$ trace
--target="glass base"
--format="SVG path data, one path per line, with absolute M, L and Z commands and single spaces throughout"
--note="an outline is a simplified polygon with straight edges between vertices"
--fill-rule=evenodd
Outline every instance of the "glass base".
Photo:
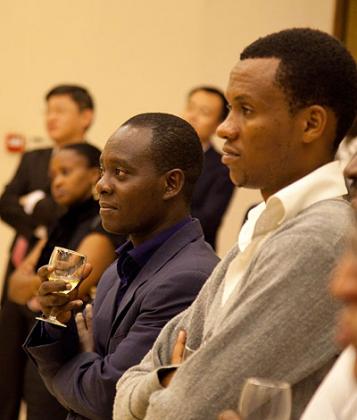
M 67 325 L 62 323 L 55 318 L 54 316 L 44 317 L 40 316 L 42 317 L 36 317 L 35 319 L 45 322 L 51 323 L 51 324 L 63 327 L 67 327 Z

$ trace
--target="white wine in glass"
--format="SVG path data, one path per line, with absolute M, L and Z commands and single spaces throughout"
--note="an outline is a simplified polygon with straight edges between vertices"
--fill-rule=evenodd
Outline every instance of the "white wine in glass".
M 50 266 L 54 267 L 54 270 L 49 274 L 49 281 L 62 280 L 71 285 L 72 287 L 63 291 L 55 292 L 59 294 L 66 294 L 75 289 L 82 279 L 84 267 L 86 262 L 86 257 L 78 252 L 68 249 L 60 247 L 55 247 L 51 255 L 49 263 Z M 56 325 L 66 327 L 66 325 L 58 321 L 52 310 L 48 317 L 41 316 L 36 318 L 36 319 Z
M 244 420 L 289 420 L 291 415 L 291 407 L 292 403 L 291 394 L 291 386 L 286 382 L 260 378 L 248 378 L 245 382 L 240 398 L 239 405 L 239 410 L 240 414 Z

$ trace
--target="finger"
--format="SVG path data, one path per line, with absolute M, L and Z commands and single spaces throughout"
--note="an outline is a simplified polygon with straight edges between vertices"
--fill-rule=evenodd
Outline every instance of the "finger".
M 49 265 L 43 265 L 45 266 L 41 266 L 37 271 L 37 273 L 40 277 L 42 281 L 47 281 L 50 274 L 50 273 L 54 271 L 54 267 Z
M 72 301 L 61 307 L 53 307 L 51 313 L 51 314 L 55 315 L 58 320 L 65 323 L 68 322 L 72 315 L 72 311 L 77 311 L 81 309 L 83 302 L 80 300 L 75 300 L 77 301 Z
M 241 417 L 235 412 L 231 410 L 226 410 L 219 415 L 218 420 L 241 420 Z
M 88 331 L 92 334 L 92 329 L 93 311 L 92 306 L 91 304 L 87 304 L 85 309 L 86 323 Z
M 83 305 L 83 301 L 78 299 L 69 302 L 61 308 L 61 310 L 66 311 L 77 311 L 81 309 Z
M 43 281 L 40 286 L 38 290 L 38 295 L 43 296 L 48 295 L 57 292 L 65 291 L 71 288 L 71 284 L 70 286 L 66 281 L 62 280 L 53 280 L 49 281 Z
M 76 324 L 78 332 L 79 338 L 80 336 L 80 341 L 82 342 L 84 338 L 84 335 L 86 332 L 87 331 L 84 318 L 82 313 L 80 312 L 76 314 L 75 319 Z
M 65 294 L 60 293 L 56 294 L 55 293 L 51 293 L 51 294 L 44 295 L 38 294 L 38 299 L 41 305 L 42 306 L 47 307 L 62 306 L 69 302 L 70 301 L 69 297 Z
M 83 272 L 82 279 L 84 279 L 88 277 L 91 272 L 93 267 L 92 266 L 90 263 L 86 263 L 84 267 Z
M 182 363 L 183 355 L 185 347 L 186 339 L 186 332 L 185 330 L 181 330 L 178 335 L 173 351 L 171 360 L 172 364 L 178 364 Z

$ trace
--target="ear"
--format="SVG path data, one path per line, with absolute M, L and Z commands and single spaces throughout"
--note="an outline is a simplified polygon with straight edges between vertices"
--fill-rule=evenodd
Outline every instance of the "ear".
M 94 116 L 94 114 L 93 110 L 89 109 L 85 109 L 79 112 L 81 112 L 81 124 L 82 126 L 84 131 L 85 131 L 89 128 L 92 123 Z
M 185 180 L 185 176 L 182 170 L 180 169 L 173 169 L 169 171 L 164 175 L 165 179 L 163 199 L 168 200 L 176 196 L 182 191 L 184 184 Z
M 318 105 L 312 105 L 302 110 L 303 136 L 303 143 L 311 143 L 317 139 L 322 137 L 326 129 L 328 121 L 328 113 L 325 107 Z

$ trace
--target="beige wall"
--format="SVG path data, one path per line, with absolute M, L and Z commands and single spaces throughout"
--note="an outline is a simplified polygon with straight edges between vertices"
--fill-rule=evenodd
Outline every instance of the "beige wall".
M 0 0 L 0 42 L 2 82 L 0 86 L 0 140 L 7 131 L 16 130 L 26 133 L 30 138 L 29 147 L 39 147 L 46 143 L 35 139 L 45 136 L 42 121 L 44 92 L 55 84 L 63 82 L 81 83 L 90 88 L 95 96 L 98 109 L 96 121 L 89 135 L 90 140 L 102 146 L 110 133 L 129 116 L 144 111 L 180 112 L 186 91 L 197 83 L 212 83 L 224 88 L 230 68 L 237 61 L 240 50 L 248 43 L 267 33 L 292 26 L 310 26 L 330 32 L 332 28 L 334 0 L 206 0 L 74 0 L 51 1 L 47 0 Z M 257 194 L 240 190 L 229 209 L 220 237 L 220 255 L 228 249 L 238 233 L 241 215 L 247 202 L 256 200 Z M 11 156 L 0 147 L 1 168 L 0 175 L 0 189 L 11 176 L 19 156 Z M 11 230 L 0 222 L 0 274 L 6 259 Z

